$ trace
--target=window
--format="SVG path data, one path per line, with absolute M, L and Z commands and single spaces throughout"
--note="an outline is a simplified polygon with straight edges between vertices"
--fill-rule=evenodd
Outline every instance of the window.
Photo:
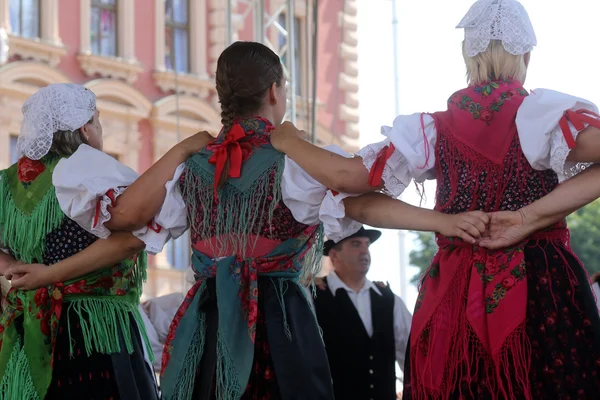
M 91 5 L 90 35 L 91 47 L 92 53 L 104 56 L 117 56 L 117 0 L 92 0 Z
M 190 249 L 190 241 L 188 232 L 177 239 L 171 240 L 165 245 L 166 256 L 169 267 L 175 269 L 179 270 L 183 270 L 187 269 L 190 265 L 190 256 L 191 258 Z
M 165 67 L 169 70 L 186 73 L 190 71 L 189 64 L 189 46 L 188 42 L 190 29 L 188 17 L 188 0 L 164 0 L 165 10 Z
M 11 29 L 12 33 L 27 38 L 36 38 L 40 37 L 40 0 L 10 0 L 9 8 Z
M 296 16 L 294 26 L 294 42 L 291 46 L 294 52 L 295 58 L 295 73 L 296 95 L 301 95 L 302 90 L 302 56 L 301 33 L 302 20 Z M 285 14 L 281 13 L 279 16 L 279 24 L 287 31 L 287 18 Z M 287 38 L 281 33 L 279 36 L 279 46 L 280 52 L 287 42 Z M 281 58 L 282 64 L 288 67 L 286 54 L 290 51 L 289 45 L 286 51 Z
M 17 136 L 10 135 L 10 161 L 11 165 L 14 164 L 18 162 L 19 156 L 17 148 Z

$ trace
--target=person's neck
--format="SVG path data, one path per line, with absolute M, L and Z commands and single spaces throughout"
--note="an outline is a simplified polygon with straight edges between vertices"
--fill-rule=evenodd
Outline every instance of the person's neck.
M 265 109 L 261 110 L 255 115 L 261 118 L 265 119 L 271 122 L 271 124 L 276 125 L 277 125 L 274 114 L 270 109 Z
M 342 272 L 336 270 L 335 272 L 342 282 L 348 286 L 348 287 L 358 293 L 365 285 L 366 281 L 366 275 L 362 273 L 354 272 L 346 272 L 342 273 Z

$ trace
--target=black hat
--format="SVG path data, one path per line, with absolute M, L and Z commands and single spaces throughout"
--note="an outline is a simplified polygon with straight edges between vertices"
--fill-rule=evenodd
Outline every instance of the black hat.
M 382 233 L 381 231 L 377 230 L 367 230 L 361 227 L 359 231 L 352 235 L 345 238 L 341 240 L 338 244 L 348 239 L 358 237 L 364 237 L 369 238 L 371 243 L 373 243 L 379 239 Z M 323 254 L 328 257 L 330 250 L 337 244 L 333 240 L 329 240 L 324 243 Z

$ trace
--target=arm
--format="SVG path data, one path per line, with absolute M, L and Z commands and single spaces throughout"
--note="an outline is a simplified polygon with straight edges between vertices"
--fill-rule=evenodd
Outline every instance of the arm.
M 204 147 L 214 139 L 208 132 L 201 132 L 183 141 L 171 149 L 156 163 L 150 168 L 118 197 L 115 205 L 111 210 L 111 219 L 105 225 L 112 230 L 133 231 L 141 228 L 147 224 L 157 213 L 164 201 L 166 194 L 165 184 L 172 179 L 178 166 L 195 153 Z
M 12 286 L 28 290 L 60 282 L 64 282 L 87 274 L 92 272 L 113 266 L 133 256 L 143 250 L 145 244 L 128 232 L 114 232 L 109 238 L 98 240 L 82 251 L 51 266 L 47 266 L 39 264 L 26 264 L 15 266 L 8 270 L 11 275 L 23 274 L 23 276 L 12 280 Z
M 600 197 L 600 165 L 594 165 L 576 176 L 564 182 L 549 194 L 522 209 L 523 221 L 525 225 L 529 226 L 532 232 L 549 226 L 563 219 L 568 215 L 580 208 L 592 202 Z
M 6 274 L 7 270 L 14 266 L 17 262 L 13 257 L 0 251 L 0 276 L 4 276 Z
M 590 125 L 579 133 L 576 140 L 576 146 L 570 150 L 566 160 L 570 162 L 590 163 L 596 163 L 600 162 L 600 129 Z
M 476 211 L 454 215 L 445 214 L 435 211 L 413 206 L 398 200 L 392 199 L 380 193 L 369 193 L 356 197 L 344 198 L 344 204 L 347 217 L 371 226 L 388 229 L 398 229 L 436 232 L 449 237 L 459 237 L 466 241 L 475 242 L 475 238 L 479 238 L 486 229 L 489 218 L 484 212 Z
M 538 230 L 543 229 L 561 220 L 574 211 L 590 203 L 600 197 L 600 165 L 594 165 L 578 175 L 564 182 L 549 194 L 516 212 L 500 212 L 490 214 L 489 238 L 486 238 L 480 242 L 481 246 L 491 249 L 496 249 L 511 246 L 520 242 Z
M 271 144 L 278 150 L 284 153 L 312 177 L 326 187 L 339 192 L 350 193 L 365 193 L 377 189 L 369 186 L 369 171 L 365 168 L 360 157 L 347 158 L 314 145 L 301 138 L 299 132 L 293 124 L 286 122 L 276 129 L 271 138 Z

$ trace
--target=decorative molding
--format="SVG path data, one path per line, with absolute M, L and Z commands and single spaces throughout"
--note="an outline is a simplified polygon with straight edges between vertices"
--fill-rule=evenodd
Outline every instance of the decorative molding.
M 15 61 L 5 65 L 0 68 L 0 108 L 2 112 L 0 116 L 0 168 L 7 167 L 10 163 L 10 136 L 19 134 L 22 118 L 21 108 L 24 101 L 32 94 L 40 88 L 49 84 L 57 82 L 65 83 L 70 81 L 65 75 L 55 69 L 50 67 L 46 64 L 36 62 L 24 61 Z
M 359 72 L 357 60 L 358 59 L 357 16 L 357 0 L 346 0 L 344 4 L 340 18 L 340 29 L 342 29 L 342 40 L 340 44 L 340 59 L 342 64 L 340 67 L 340 89 L 343 93 L 344 99 L 339 106 L 339 111 L 340 119 L 345 122 L 345 127 L 344 131 L 345 135 L 343 139 L 348 146 L 356 145 L 358 148 L 358 143 L 359 131 L 358 127 L 359 117 L 359 108 L 358 93 L 359 85 L 358 76 Z
M 55 69 L 41 63 L 29 61 L 14 61 L 7 64 L 0 68 L 0 93 L 7 93 L 17 97 L 22 102 L 40 88 L 51 83 L 67 83 L 71 81 L 67 76 Z
M 207 98 L 211 92 L 215 90 L 215 85 L 214 80 L 207 77 L 202 77 L 194 75 L 180 73 L 176 74 L 172 71 L 162 70 L 164 71 L 156 71 L 153 73 L 153 77 L 158 87 L 165 93 L 177 93 L 197 97 L 201 99 Z
M 206 0 L 194 0 L 189 2 L 189 34 L 188 41 L 189 49 L 190 71 L 188 74 L 177 74 L 181 77 L 185 77 L 197 89 L 205 86 L 203 81 L 208 80 L 207 63 L 208 52 L 207 25 L 208 25 Z M 173 84 L 169 82 L 174 80 L 174 72 L 166 70 L 165 61 L 165 11 L 164 0 L 155 0 L 155 67 L 156 72 L 154 76 L 157 81 L 157 85 L 165 92 L 169 92 L 174 90 Z M 196 95 L 203 98 L 209 94 L 202 95 L 200 90 L 196 90 L 191 92 L 180 92 L 187 94 Z M 194 79 L 199 82 L 191 82 Z
M 139 121 L 148 118 L 153 105 L 143 94 L 133 87 L 121 81 L 109 79 L 96 79 L 84 85 L 95 93 L 97 98 L 97 107 L 100 112 L 100 120 L 103 126 L 104 138 L 104 151 L 119 156 L 119 160 L 134 170 L 138 170 L 138 165 L 140 145 L 140 134 L 138 125 Z
M 139 120 L 148 118 L 152 109 L 152 103 L 140 92 L 135 88 L 120 81 L 108 79 L 98 79 L 86 83 L 85 86 L 94 92 L 99 100 L 105 98 L 115 103 L 116 114 L 130 119 Z
M 150 121 L 153 127 L 154 135 L 154 155 L 155 159 L 160 158 L 167 151 L 176 144 L 178 140 L 182 140 L 201 130 L 206 130 L 214 136 L 216 136 L 220 128 L 220 116 L 210 104 L 195 97 L 189 96 L 181 96 L 171 95 L 156 102 L 151 113 Z
M 138 76 L 144 69 L 140 64 L 135 61 L 130 61 L 117 57 L 110 57 L 97 55 L 89 53 L 81 54 L 77 56 L 80 66 L 87 76 L 94 78 L 100 77 L 105 78 L 109 78 L 122 80 L 132 85 L 136 81 Z
M 134 83 L 139 75 L 144 69 L 142 65 L 135 59 L 135 20 L 134 5 L 132 0 L 118 0 L 117 7 L 117 56 L 115 57 L 92 54 L 90 38 L 91 0 L 80 0 L 80 53 L 77 58 L 82 68 L 86 75 L 93 78 L 97 77 L 119 79 L 123 80 L 130 84 Z
M 5 28 L 9 35 L 9 57 L 15 57 L 22 60 L 31 60 L 45 63 L 53 67 L 59 64 L 61 58 L 67 54 L 67 50 L 62 43 L 59 35 L 58 22 L 58 0 L 48 0 L 40 1 L 40 37 L 32 38 L 28 38 L 22 37 L 12 31 L 10 24 L 10 10 L 9 6 L 10 0 L 0 0 L 0 28 Z
M 38 39 L 30 39 L 10 34 L 9 37 L 9 57 L 13 57 L 15 56 L 23 60 L 30 60 L 45 63 L 55 68 L 60 62 L 61 58 L 67 54 L 67 49 L 63 46 L 45 42 L 45 41 Z

